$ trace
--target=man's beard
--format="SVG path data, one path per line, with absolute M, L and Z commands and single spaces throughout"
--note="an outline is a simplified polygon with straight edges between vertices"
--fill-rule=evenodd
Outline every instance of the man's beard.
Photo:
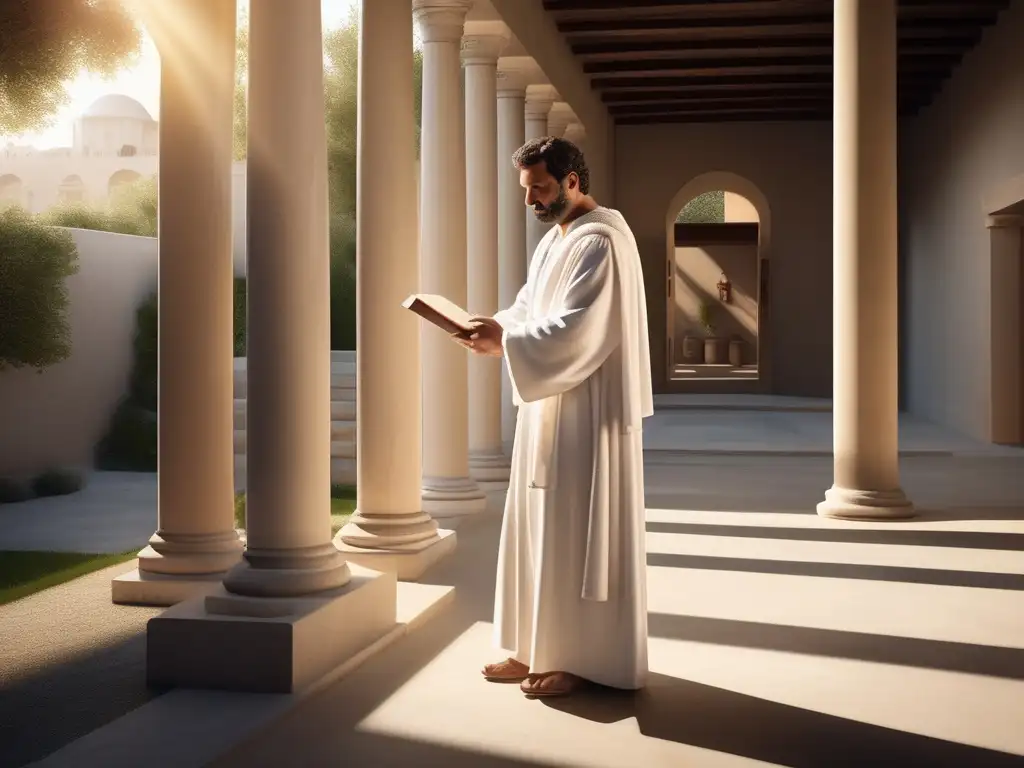
M 560 222 L 568 211 L 569 207 L 569 201 L 565 189 L 560 186 L 558 195 L 556 199 L 546 207 L 540 204 L 539 202 L 534 204 L 533 209 L 537 220 L 543 223 L 555 223 Z

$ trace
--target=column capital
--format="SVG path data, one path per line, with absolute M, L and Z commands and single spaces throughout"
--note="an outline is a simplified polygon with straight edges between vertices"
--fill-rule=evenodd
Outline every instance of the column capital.
M 584 125 L 578 121 L 574 121 L 569 123 L 564 132 L 563 137 L 576 144 L 586 141 L 586 131 Z
M 423 43 L 444 42 L 459 43 L 463 36 L 466 17 L 473 4 L 473 0 L 413 0 L 413 17 L 419 29 Z
M 987 217 L 986 227 L 990 229 L 997 228 L 1019 228 L 1024 227 L 1024 215 L 1016 214 L 994 214 Z
M 511 35 L 506 25 L 499 21 L 470 21 L 465 24 L 461 45 L 461 57 L 464 64 L 468 66 L 473 65 L 497 66 L 500 55 L 510 41 Z
M 554 87 L 550 85 L 542 85 L 530 84 L 526 90 L 526 119 L 546 119 L 559 96 Z
M 540 68 L 532 57 L 524 56 L 515 56 L 513 57 L 500 57 L 498 61 L 498 92 L 499 98 L 504 94 L 514 96 L 525 97 L 526 90 L 529 85 L 543 82 L 545 78 Z
M 552 106 L 548 116 L 549 133 L 554 136 L 559 137 L 563 136 L 569 124 L 575 121 L 576 117 L 568 103 L 559 101 L 556 101 Z

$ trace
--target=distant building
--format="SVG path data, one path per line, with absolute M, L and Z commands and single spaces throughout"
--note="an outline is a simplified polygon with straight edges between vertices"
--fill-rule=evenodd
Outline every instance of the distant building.
M 8 145 L 0 150 L 0 207 L 17 203 L 35 214 L 59 203 L 84 202 L 94 204 L 103 204 L 116 187 L 157 173 L 158 124 L 141 103 L 125 95 L 109 94 L 99 98 L 76 119 L 73 128 L 72 146 L 42 150 L 29 146 Z

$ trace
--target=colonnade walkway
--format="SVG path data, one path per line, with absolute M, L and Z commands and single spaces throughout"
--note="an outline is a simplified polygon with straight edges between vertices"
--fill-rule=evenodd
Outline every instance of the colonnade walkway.
M 854 523 L 820 518 L 814 508 L 833 468 L 829 456 L 679 456 L 663 461 L 653 454 L 647 470 L 651 686 L 635 696 L 593 690 L 569 701 L 527 701 L 514 686 L 487 685 L 477 671 L 488 660 L 493 580 L 501 493 L 490 496 L 491 513 L 462 525 L 458 550 L 416 584 L 400 585 L 400 603 L 418 591 L 455 587 L 455 595 L 436 614 L 351 673 L 302 701 L 280 696 L 145 689 L 145 621 L 161 610 L 110 605 L 109 579 L 130 562 L 0 608 L 0 763 L 17 767 L 63 747 L 43 765 L 116 765 L 145 753 L 147 766 L 278 766 L 567 766 L 854 766 L 890 764 L 975 767 L 1020 765 L 1024 749 L 1024 489 L 1019 482 L 1024 462 L 1019 456 L 912 455 L 902 458 L 904 486 L 919 504 L 920 518 L 903 522 Z

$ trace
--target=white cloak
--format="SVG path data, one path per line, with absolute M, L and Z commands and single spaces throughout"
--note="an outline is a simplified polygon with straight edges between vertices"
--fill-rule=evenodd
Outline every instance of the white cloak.
M 644 285 L 636 242 L 619 212 L 600 207 L 572 222 L 564 236 L 557 225 L 543 238 L 530 265 L 528 280 L 512 306 L 494 316 L 504 329 L 505 356 L 518 413 L 510 479 L 499 551 L 495 606 L 495 642 L 536 673 L 564 671 L 604 685 L 626 689 L 643 688 L 647 673 L 646 556 L 642 437 L 642 419 L 653 413 Z

